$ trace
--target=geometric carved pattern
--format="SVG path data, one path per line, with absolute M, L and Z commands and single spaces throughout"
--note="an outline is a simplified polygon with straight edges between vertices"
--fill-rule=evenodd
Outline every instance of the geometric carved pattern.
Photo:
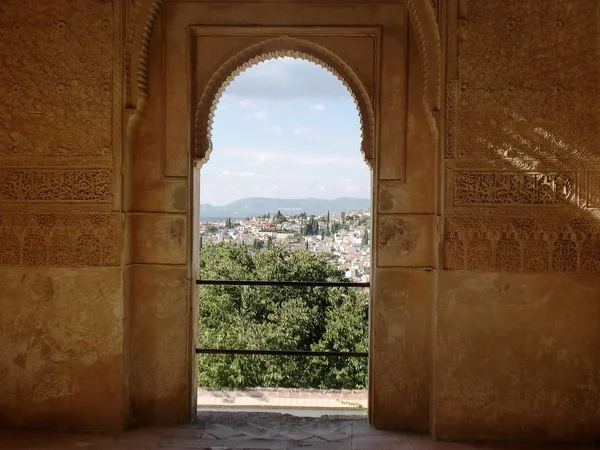
M 445 255 L 444 268 L 455 270 L 488 270 L 518 272 L 567 272 L 600 273 L 600 223 L 594 218 L 563 219 L 555 218 L 538 219 L 517 217 L 496 217 L 484 218 L 472 217 L 451 217 L 446 219 L 445 228 Z
M 454 173 L 454 205 L 484 204 L 546 205 L 559 204 L 571 204 L 575 199 L 575 188 L 576 174 L 572 173 L 565 174 L 547 173 L 489 172 L 458 172 Z
M 35 155 L 44 156 L 67 155 L 101 156 L 111 154 L 113 5 L 111 1 L 57 0 L 42 2 L 35 0 L 2 0 L 0 10 L 0 82 L 3 89 L 0 99 L 0 155 Z
M 590 208 L 600 208 L 600 172 L 591 172 L 588 174 L 587 201 L 586 207 Z
M 119 264 L 120 243 L 119 214 L 8 214 L 0 213 L 0 264 L 13 266 L 28 265 L 71 266 L 107 266 Z
M 594 208 L 600 208 L 600 172 L 597 166 L 600 156 L 600 49 L 599 40 L 587 38 L 596 33 L 600 3 L 596 0 L 534 2 L 471 0 L 459 11 L 456 71 L 459 77 L 448 82 L 446 94 L 445 179 L 446 205 L 444 255 L 444 268 L 517 272 L 567 272 L 600 273 L 600 252 L 599 219 Z
M 39 201 L 62 202 L 69 201 L 108 202 L 112 200 L 112 186 L 113 182 L 112 171 L 108 169 L 70 170 L 42 170 L 20 169 L 0 169 L 0 201 Z
M 0 265 L 98 266 L 120 264 L 121 236 L 119 213 L 97 213 L 112 208 L 114 182 L 112 148 L 119 145 L 121 116 L 119 42 L 121 5 L 119 1 L 59 0 L 40 2 L 36 0 L 2 0 L 0 8 L 0 83 L 4 88 L 0 99 L 0 183 Z

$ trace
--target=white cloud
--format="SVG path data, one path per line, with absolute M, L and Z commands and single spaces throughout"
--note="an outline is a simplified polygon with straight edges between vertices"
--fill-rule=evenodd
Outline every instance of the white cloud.
M 267 109 L 263 108 L 245 116 L 248 119 L 253 119 L 262 120 L 266 119 L 267 115 Z
M 254 109 L 258 108 L 258 105 L 254 102 L 253 101 L 248 99 L 244 99 L 244 100 L 239 101 L 239 104 L 242 108 L 247 109 Z
M 272 132 L 277 133 L 281 133 L 283 131 L 283 127 L 278 125 L 273 125 L 275 126 L 270 126 L 269 129 Z
M 303 126 L 299 126 L 295 128 L 294 127 L 293 133 L 296 134 L 300 135 L 304 134 L 308 134 L 311 132 L 310 128 Z
M 353 192 L 359 191 L 358 190 L 358 188 L 352 186 L 348 186 L 347 188 L 346 186 L 346 191 Z
M 249 160 L 253 163 L 269 163 L 271 167 L 275 166 L 280 167 L 310 166 L 323 167 L 347 167 L 366 168 L 367 166 L 361 157 L 350 157 L 343 155 L 311 155 L 304 152 L 297 152 L 292 149 L 267 150 L 248 148 L 232 148 L 220 150 L 219 153 L 222 157 L 234 158 L 236 161 Z M 309 179 L 309 176 L 304 176 L 305 179 Z
M 351 98 L 347 88 L 332 74 L 325 69 L 311 62 L 305 60 L 286 57 L 261 62 L 247 69 L 237 76 L 231 84 L 226 88 L 226 95 L 240 99 L 273 99 L 280 100 L 312 98 L 316 102 L 326 98 Z
M 360 147 L 360 141 L 359 139 L 358 143 L 354 142 L 338 142 L 334 144 L 333 143 L 334 147 L 348 148 L 351 147 Z
M 310 109 L 314 111 L 322 111 L 326 109 L 326 107 L 324 105 L 320 104 L 315 104 L 310 106 Z
M 220 173 L 223 175 L 230 175 L 232 176 L 245 178 L 252 177 L 256 176 L 256 174 L 252 172 L 238 172 L 224 171 Z

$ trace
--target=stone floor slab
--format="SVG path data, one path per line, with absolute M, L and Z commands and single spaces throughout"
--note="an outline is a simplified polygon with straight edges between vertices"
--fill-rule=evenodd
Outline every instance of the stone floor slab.
M 297 417 L 279 414 L 251 413 L 220 413 L 201 413 L 193 423 L 180 426 L 143 428 L 112 435 L 87 433 L 78 434 L 37 432 L 22 430 L 0 430 L 0 450 L 201 450 L 205 449 L 216 450 L 368 450 L 597 450 L 599 447 L 579 445 L 547 446 L 496 444 L 463 444 L 440 442 L 423 435 L 379 431 L 369 427 L 364 417 Z

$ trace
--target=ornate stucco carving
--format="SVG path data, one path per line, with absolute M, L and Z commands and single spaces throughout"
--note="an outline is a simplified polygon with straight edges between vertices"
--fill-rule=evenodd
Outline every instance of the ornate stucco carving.
M 487 204 L 492 205 L 496 204 L 513 205 L 553 205 L 560 204 L 569 205 L 576 201 L 576 173 L 535 173 L 502 171 L 498 172 L 483 172 L 457 171 L 452 174 L 453 182 L 451 191 L 453 195 L 446 199 L 453 200 L 451 205 L 480 205 Z
M 122 104 L 120 90 L 123 83 L 121 69 L 121 1 L 91 2 L 84 0 L 61 0 L 45 3 L 9 0 L 2 4 L 0 16 L 0 80 L 7 90 L 0 98 L 0 263 L 4 265 L 95 266 L 119 264 L 120 254 L 120 222 L 118 215 L 111 213 L 115 194 L 114 159 L 119 153 Z
M 195 120 L 195 139 L 194 158 L 203 162 L 209 158 L 211 149 L 211 133 L 214 111 L 219 100 L 228 85 L 244 70 L 260 62 L 279 57 L 291 57 L 303 59 L 310 61 L 326 69 L 340 80 L 345 86 L 353 97 L 359 113 L 361 122 L 362 142 L 361 148 L 366 162 L 370 165 L 374 159 L 375 116 L 371 100 L 362 82 L 356 73 L 342 60 L 332 52 L 323 47 L 308 40 L 283 36 L 262 41 L 247 47 L 231 57 L 215 71 L 204 88 L 196 109 Z
M 9 169 L 0 168 L 0 201 L 32 201 L 65 202 L 79 201 L 94 202 L 108 202 L 112 200 L 112 188 L 113 180 L 112 171 L 108 169 L 70 170 L 71 169 L 57 170 Z
M 447 269 L 468 269 L 472 270 L 530 272 L 572 272 L 595 273 L 600 272 L 600 226 L 596 218 L 580 218 L 568 219 L 548 217 L 544 218 L 463 216 L 447 218 L 445 237 L 446 242 L 445 265 Z
M 110 155 L 112 146 L 112 106 L 113 31 L 114 21 L 112 2 L 95 2 L 92 8 L 87 0 L 61 0 L 49 2 L 41 9 L 37 1 L 3 1 L 0 17 L 0 83 L 5 89 L 0 98 L 0 156 L 19 155 L 50 156 L 58 155 L 79 156 L 95 156 Z M 26 16 L 18 12 L 28 10 Z
M 0 215 L 0 265 L 13 265 L 86 266 L 117 265 L 119 261 L 120 244 L 119 214 L 50 214 L 2 213 Z
M 427 111 L 436 111 L 440 109 L 442 80 L 442 54 L 441 37 L 437 20 L 437 14 L 431 0 L 407 0 L 406 4 L 417 35 L 423 70 L 423 98 Z
M 446 222 L 444 267 L 448 269 L 539 272 L 600 272 L 598 226 L 600 188 L 597 175 L 600 164 L 600 110 L 596 107 L 600 94 L 600 47 L 597 40 L 584 38 L 594 32 L 599 4 L 593 0 L 584 0 L 561 5 L 548 5 L 531 20 L 531 3 L 514 1 L 498 3 L 475 0 L 461 6 L 458 21 L 458 79 L 449 81 L 446 92 Z M 550 32 L 561 42 L 548 38 Z

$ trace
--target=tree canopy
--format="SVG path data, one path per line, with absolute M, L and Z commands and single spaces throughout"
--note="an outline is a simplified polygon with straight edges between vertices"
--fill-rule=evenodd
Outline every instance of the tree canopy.
M 210 286 L 200 286 L 199 303 L 198 346 L 207 348 L 368 351 L 368 294 L 365 289 L 348 288 L 247 286 Z M 363 358 L 345 358 L 227 355 L 199 355 L 198 385 L 209 387 L 259 387 L 334 388 L 365 388 L 367 379 L 367 360 Z M 202 249 L 200 260 L 201 277 L 205 279 L 297 281 L 346 281 L 344 273 L 333 265 L 326 255 L 312 253 L 305 250 L 291 250 L 275 243 L 260 250 L 236 243 L 206 244 Z

